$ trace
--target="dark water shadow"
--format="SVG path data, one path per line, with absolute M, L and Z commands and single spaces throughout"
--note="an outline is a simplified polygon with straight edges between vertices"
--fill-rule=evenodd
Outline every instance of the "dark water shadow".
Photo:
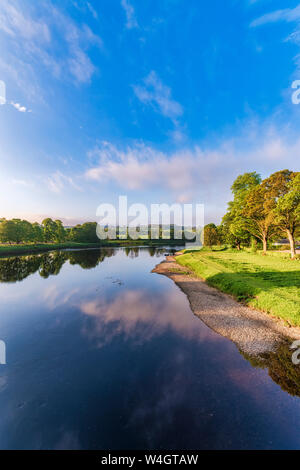
M 274 382 L 280 386 L 282 390 L 290 394 L 290 395 L 300 397 L 300 365 L 293 364 L 292 359 L 292 354 L 293 352 L 290 348 L 291 343 L 286 340 L 281 344 L 278 347 L 274 352 L 264 354 L 259 357 L 252 357 L 240 351 L 241 355 L 250 362 L 253 367 L 258 368 L 267 369 L 269 375 Z

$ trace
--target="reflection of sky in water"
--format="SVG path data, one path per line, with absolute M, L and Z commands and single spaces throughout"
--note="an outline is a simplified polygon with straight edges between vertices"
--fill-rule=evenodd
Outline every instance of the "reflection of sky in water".
M 191 312 L 185 295 L 167 278 L 151 273 L 152 269 L 163 256 L 152 258 L 147 250 L 133 251 L 127 257 L 125 250 L 116 250 L 115 255 L 106 258 L 96 266 L 88 270 L 82 253 L 79 266 L 77 258 L 64 262 L 58 275 L 42 278 L 37 271 L 16 284 L 0 284 L 0 337 L 7 342 L 7 367 L 0 366 L 0 448 L 219 448 L 294 448 L 300 446 L 299 423 L 300 413 L 299 398 L 290 396 L 269 378 L 266 370 L 253 368 L 240 354 L 232 343 L 211 331 Z M 86 264 L 91 268 L 94 255 L 90 254 Z

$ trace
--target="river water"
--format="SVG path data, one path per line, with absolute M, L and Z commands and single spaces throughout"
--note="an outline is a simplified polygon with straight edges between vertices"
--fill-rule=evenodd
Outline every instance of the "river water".
M 0 365 L 0 449 L 291 449 L 300 448 L 300 366 L 292 366 L 290 352 L 284 351 L 268 359 L 267 365 L 244 358 L 234 344 L 210 330 L 191 311 L 187 298 L 170 279 L 150 272 L 164 257 L 164 249 L 147 248 L 69 251 L 0 259 L 0 339 L 6 342 L 6 365 Z

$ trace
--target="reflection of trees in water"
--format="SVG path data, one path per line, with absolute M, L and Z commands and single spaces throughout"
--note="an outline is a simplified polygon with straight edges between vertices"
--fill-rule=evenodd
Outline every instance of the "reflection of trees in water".
M 155 252 L 156 257 L 160 257 L 162 255 L 166 252 L 165 248 L 160 248 L 159 250 L 158 248 Z M 176 251 L 175 249 L 174 253 Z
M 69 254 L 68 258 L 71 265 L 78 265 L 83 269 L 91 269 L 96 267 L 99 263 L 99 254 L 98 250 L 92 250 L 88 251 L 81 251 L 73 252 L 69 253 Z
M 39 272 L 40 276 L 46 279 L 50 276 L 59 274 L 64 263 L 69 260 L 70 264 L 74 265 L 78 265 L 83 269 L 91 269 L 95 267 L 100 263 L 104 261 L 104 259 L 115 255 L 116 250 L 111 248 L 101 250 L 71 251 L 58 251 L 51 253 L 36 255 L 13 257 L 2 259 L 0 259 L 0 282 L 5 283 L 12 283 L 21 281 L 30 275 Z
M 40 266 L 40 259 L 35 254 L 34 256 L 22 257 L 16 257 L 5 259 L 0 259 L 0 282 L 9 283 L 14 282 L 21 281 L 38 270 Z
M 37 255 L 23 256 L 0 259 L 0 283 L 13 283 L 23 280 L 32 274 L 39 272 L 40 276 L 46 279 L 50 276 L 59 274 L 63 265 L 67 260 L 72 265 L 78 265 L 83 269 L 93 269 L 107 258 L 114 256 L 118 251 L 114 248 L 105 248 L 98 250 L 66 251 L 59 251 Z M 289 343 L 285 342 L 279 346 L 276 351 L 265 355 L 259 358 L 255 357 L 251 357 L 241 352 L 244 357 L 250 362 L 253 367 L 267 369 L 269 374 L 273 381 L 279 385 L 283 390 L 291 395 L 300 397 L 300 365 L 294 365 L 292 362 L 292 352 L 289 348 Z M 147 247 L 142 249 L 148 251 L 150 256 L 160 256 L 165 252 L 164 248 Z M 138 257 L 140 248 L 130 248 L 126 247 L 125 252 L 127 256 Z
M 125 251 L 126 256 L 133 259 L 138 257 L 139 256 L 140 248 L 138 247 L 127 247 L 126 246 Z
M 148 247 L 126 247 L 125 246 L 124 251 L 127 257 L 134 258 L 138 257 L 141 251 L 146 251 L 151 257 L 155 257 L 154 256 L 158 257 L 165 253 L 166 249 L 164 247 L 160 248 L 158 248 L 154 246 L 150 246 Z
M 149 247 L 148 250 L 149 255 L 152 257 L 154 257 L 156 252 L 156 251 L 155 247 Z
M 273 381 L 279 385 L 283 391 L 287 392 L 291 395 L 300 397 L 300 365 L 294 365 L 292 361 L 292 351 L 288 348 L 292 342 L 284 342 L 278 347 L 276 351 L 264 355 L 260 358 L 256 358 L 250 357 L 242 353 L 243 356 L 250 362 L 253 367 L 267 369 L 269 374 Z
M 47 253 L 47 254 L 41 256 L 41 262 L 39 270 L 40 277 L 47 278 L 51 275 L 58 275 L 67 258 L 66 257 L 65 253 L 61 252 L 56 252 L 52 254 Z
M 99 262 L 101 262 L 105 260 L 105 258 L 108 258 L 116 255 L 117 252 L 116 249 L 112 248 L 104 248 L 106 249 L 101 249 L 99 257 Z
M 150 256 L 153 257 L 155 256 L 158 257 L 162 256 L 166 251 L 166 249 L 164 248 L 162 248 L 148 247 L 147 250 Z
M 83 269 L 91 269 L 96 267 L 99 263 L 103 262 L 105 258 L 110 257 L 115 255 L 115 249 L 111 248 L 99 250 L 91 250 L 68 252 L 68 258 L 71 265 L 79 265 Z

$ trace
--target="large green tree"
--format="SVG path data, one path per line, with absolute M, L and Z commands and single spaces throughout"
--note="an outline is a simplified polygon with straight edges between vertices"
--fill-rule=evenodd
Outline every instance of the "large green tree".
M 218 230 L 215 224 L 211 223 L 209 224 L 207 224 L 204 228 L 204 246 L 207 246 L 212 247 L 213 245 L 217 245 L 219 242 L 219 237 Z
M 291 259 L 295 258 L 296 253 L 295 242 L 295 238 L 296 234 L 300 227 L 300 173 L 298 173 L 293 175 L 291 179 L 287 184 L 287 192 L 278 199 L 274 210 L 275 216 L 275 222 L 279 227 L 282 231 L 286 233 L 289 240 L 291 253 Z
M 60 220 L 56 220 L 55 223 L 56 225 L 54 233 L 54 238 L 56 242 L 61 243 L 65 241 L 66 239 L 66 232 L 61 221 Z
M 279 216 L 276 212 L 276 208 L 280 200 L 286 195 L 289 190 L 289 185 L 294 178 L 296 174 L 289 170 L 283 170 L 272 174 L 271 176 L 263 180 L 261 184 L 253 188 L 246 197 L 246 203 L 243 209 L 243 214 L 246 218 L 246 227 L 252 235 L 260 239 L 263 244 L 263 252 L 266 254 L 268 242 L 273 236 L 278 235 L 282 232 L 282 228 L 278 224 L 279 220 Z
M 13 219 L 8 221 L 5 220 L 1 222 L 1 233 L 0 237 L 2 242 L 19 243 L 23 242 L 27 242 L 32 240 L 32 225 L 27 221 L 19 219 Z
M 34 241 L 36 243 L 42 242 L 43 240 L 43 232 L 42 227 L 36 222 L 32 224 L 32 234 L 33 236 L 32 241 Z
M 50 218 L 47 218 L 43 220 L 42 225 L 44 240 L 47 242 L 51 242 L 55 241 L 56 237 L 57 228 L 57 224 Z
M 259 239 L 263 245 L 263 253 L 266 254 L 268 245 L 268 242 L 278 230 L 274 222 L 274 216 L 273 212 L 267 209 L 266 198 L 266 188 L 261 184 L 251 190 L 246 199 L 246 204 L 243 210 L 243 215 L 246 217 L 245 222 L 245 227 L 251 235 Z
M 81 225 L 79 225 L 79 224 L 72 228 L 69 235 L 71 240 L 76 242 L 87 243 L 97 243 L 100 241 L 99 240 L 96 233 L 97 223 L 95 222 L 88 222 Z
M 32 225 L 31 223 L 25 220 L 15 219 L 12 220 L 15 222 L 16 237 L 16 241 L 17 243 L 26 242 L 32 241 L 33 236 L 33 232 Z
M 246 204 L 246 200 L 251 190 L 261 183 L 261 178 L 259 174 L 255 172 L 250 173 L 245 173 L 237 177 L 232 186 L 231 189 L 233 196 L 233 201 L 229 201 L 227 212 L 222 220 L 221 229 L 222 230 L 225 242 L 237 247 L 239 250 L 242 243 L 250 243 L 250 237 L 246 222 L 247 222 L 244 212 Z
M 13 221 L 9 220 L 2 220 L 0 224 L 0 241 L 3 243 L 11 243 L 14 241 L 15 235 L 15 225 Z

